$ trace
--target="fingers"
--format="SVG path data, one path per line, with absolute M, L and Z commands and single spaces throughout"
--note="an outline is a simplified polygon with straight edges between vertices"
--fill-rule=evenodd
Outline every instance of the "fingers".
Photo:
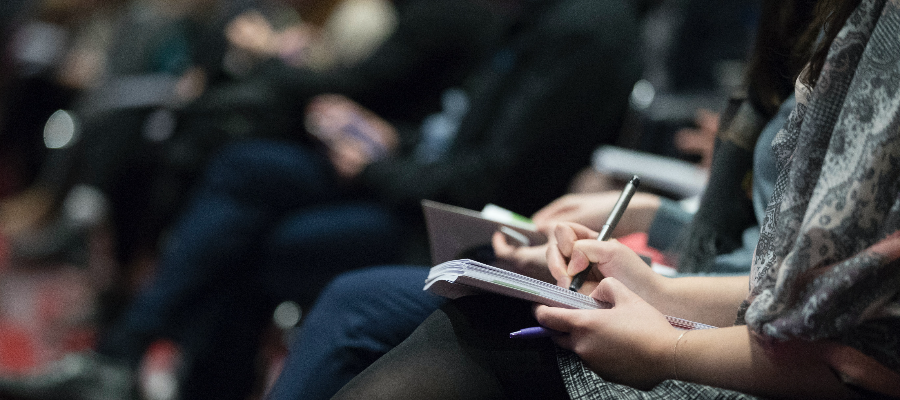
M 579 238 L 572 225 L 567 223 L 561 223 L 556 226 L 554 233 L 557 243 L 557 247 L 564 257 L 571 257 L 574 244 Z
M 567 265 L 566 271 L 569 276 L 573 276 L 577 274 L 590 266 L 590 261 L 586 255 L 581 251 L 577 250 L 573 250 L 572 254 Z
M 233 45 L 246 50 L 269 54 L 273 49 L 275 32 L 268 20 L 261 14 L 255 11 L 251 11 L 240 15 L 233 20 L 226 28 L 226 36 Z
M 616 240 L 600 241 L 589 239 L 583 239 L 575 242 L 572 246 L 571 256 L 565 269 L 567 275 L 572 276 L 588 268 L 592 268 L 588 280 L 597 283 L 605 277 L 614 277 L 630 285 L 642 282 L 648 282 L 649 275 L 654 275 L 651 269 L 647 268 L 645 263 L 630 249 Z
M 553 220 L 557 220 L 559 215 L 568 212 L 577 206 L 570 203 L 570 196 L 564 196 L 555 200 L 535 213 L 532 217 L 533 222 L 540 227 L 540 226 L 549 224 Z
M 501 226 L 501 230 L 494 232 L 491 238 L 491 242 L 495 255 L 500 258 L 520 258 L 523 254 L 530 257 L 539 256 L 544 254 L 546 244 L 540 245 L 529 245 L 527 237 L 515 231 Z M 516 244 L 510 244 L 510 238 Z
M 551 307 L 544 305 L 535 305 L 533 311 L 536 319 L 540 325 L 555 330 L 566 333 L 571 333 L 582 325 L 582 318 L 586 317 L 584 314 L 585 310 L 574 310 L 557 307 Z M 599 301 L 607 303 L 612 307 L 630 303 L 641 299 L 623 284 L 615 278 L 604 278 L 591 294 L 591 297 Z M 599 314 L 593 313 L 593 318 L 596 318 Z
M 339 95 L 326 94 L 315 97 L 308 106 L 305 116 L 305 125 L 308 132 L 330 147 L 334 147 L 333 142 L 342 141 L 356 141 L 353 146 L 358 147 L 367 152 L 367 157 L 371 159 L 378 159 L 387 155 L 396 147 L 399 140 L 393 126 L 346 97 Z
M 496 231 L 492 236 L 491 241 L 492 246 L 494 250 L 495 255 L 499 258 L 508 258 L 512 257 L 514 251 L 517 248 L 509 244 L 506 240 L 506 236 L 500 231 Z
M 557 245 L 564 256 L 571 257 L 573 245 L 576 241 L 584 239 L 597 239 L 598 233 L 580 224 L 564 222 L 557 225 L 553 232 L 557 242 Z
M 560 332 L 569 333 L 573 331 L 575 327 L 575 320 L 578 310 L 573 310 L 556 307 L 551 307 L 544 305 L 536 305 L 534 308 L 534 315 L 539 324 L 544 327 L 556 330 Z
M 344 125 L 348 119 L 337 98 L 331 95 L 320 95 L 315 98 L 308 104 L 305 116 L 305 127 L 309 133 L 326 143 L 337 139 L 339 136 L 340 127 Z
M 338 140 L 333 142 L 329 143 L 329 158 L 337 173 L 344 178 L 352 178 L 359 174 L 363 168 L 371 162 L 371 157 L 364 147 L 358 142 L 347 140 Z
M 558 221 L 557 219 L 547 219 L 539 220 L 531 219 L 535 224 L 536 230 L 548 236 L 552 234 Z
M 625 285 L 615 278 L 604 278 L 589 296 L 599 301 L 609 303 L 614 306 L 618 304 L 626 303 L 640 298 L 635 293 L 628 289 Z
M 558 346 L 565 349 L 574 350 L 577 343 L 584 340 L 583 335 L 588 331 L 588 321 L 602 317 L 593 310 L 584 310 L 568 309 L 543 305 L 536 305 L 534 309 L 534 315 L 536 319 L 541 326 L 555 330 L 564 333 L 563 335 L 554 335 L 552 339 Z
M 720 114 L 714 111 L 707 109 L 703 109 L 699 109 L 695 118 L 695 121 L 700 128 L 707 132 L 711 132 L 714 134 L 719 128 Z
M 307 112 L 315 112 L 324 113 L 331 112 L 336 113 L 348 110 L 349 109 L 351 101 L 343 96 L 335 94 L 320 94 L 311 99 L 307 106 Z
M 574 347 L 575 338 L 570 334 L 574 329 L 574 324 L 572 323 L 570 311 L 576 311 L 555 307 L 550 307 L 545 305 L 535 304 L 533 309 L 533 313 L 540 326 L 556 330 L 565 334 L 555 335 L 551 338 L 559 347 L 570 350 Z
M 498 231 L 493 234 L 492 239 L 492 245 L 496 259 L 496 266 L 516 272 L 542 281 L 551 283 L 555 282 L 555 276 L 549 271 L 546 256 L 548 244 L 536 246 L 518 246 L 510 245 L 507 240 L 507 236 L 502 232 Z
M 571 283 L 572 277 L 567 273 L 568 269 L 568 264 L 567 260 L 560 252 L 552 236 L 547 247 L 545 256 L 547 260 L 548 269 L 555 280 L 557 285 L 563 287 L 568 287 Z
M 606 241 L 599 241 L 592 239 L 580 239 L 571 244 L 571 260 L 575 259 L 577 253 L 579 257 L 584 257 L 584 263 L 593 263 L 604 264 L 616 257 L 618 251 L 632 251 L 614 239 Z
M 581 225 L 570 223 L 562 223 L 556 226 L 554 234 L 557 241 L 557 246 L 562 257 L 569 258 L 565 268 L 567 274 L 571 276 L 583 270 L 588 264 L 587 259 L 583 254 L 576 257 L 575 247 L 578 242 L 586 239 L 595 240 L 597 233 Z
M 559 223 L 554 230 L 554 234 L 549 236 L 551 240 L 546 255 L 548 266 L 552 275 L 556 280 L 558 285 L 564 287 L 568 287 L 571 282 L 572 275 L 569 260 L 572 256 L 572 250 L 575 243 L 579 240 L 589 238 L 596 238 L 597 233 L 581 225 L 573 223 Z M 583 269 L 588 265 L 585 263 L 579 270 Z

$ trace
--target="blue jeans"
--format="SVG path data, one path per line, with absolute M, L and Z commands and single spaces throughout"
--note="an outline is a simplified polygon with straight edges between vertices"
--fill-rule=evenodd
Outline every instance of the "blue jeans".
M 284 297 L 310 303 L 323 285 L 340 272 L 377 263 L 395 260 L 399 253 L 399 226 L 392 214 L 372 201 L 353 199 L 340 189 L 325 158 L 312 149 L 299 145 L 274 141 L 255 140 L 236 143 L 225 148 L 211 161 L 204 178 L 193 195 L 184 214 L 179 218 L 163 251 L 153 280 L 136 297 L 122 316 L 102 337 L 98 347 L 100 353 L 137 365 L 149 343 L 160 335 L 173 334 L 187 344 L 187 351 L 204 355 L 219 342 L 228 342 L 230 334 L 252 336 L 261 330 L 271 312 L 270 304 Z M 234 358 L 222 365 L 236 365 L 247 361 L 227 355 L 239 353 L 237 348 L 225 348 L 219 359 Z M 255 351 L 259 340 L 242 340 Z M 227 371 L 219 371 L 222 380 L 229 375 Z M 233 383 L 227 379 L 219 389 Z M 231 392 L 235 399 L 240 393 Z
M 279 377 L 269 395 L 268 400 L 327 399 L 373 362 L 405 339 L 432 313 L 447 300 L 422 290 L 429 270 L 424 267 L 394 266 L 369 268 L 342 274 L 326 287 L 312 309 L 306 315 L 290 346 L 290 352 Z

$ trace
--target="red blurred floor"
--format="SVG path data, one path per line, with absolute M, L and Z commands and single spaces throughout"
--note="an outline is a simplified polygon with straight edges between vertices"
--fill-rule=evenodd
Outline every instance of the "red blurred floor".
M 0 234 L 0 374 L 5 376 L 35 373 L 52 361 L 60 359 L 68 352 L 92 349 L 97 332 L 97 316 L 99 309 L 99 293 L 114 282 L 115 267 L 111 257 L 111 241 L 101 235 L 96 235 L 90 241 L 87 265 L 56 264 L 24 265 L 11 261 L 7 240 Z M 177 347 L 167 341 L 158 341 L 148 351 L 139 377 L 146 398 L 154 400 L 172 399 L 175 393 L 175 376 L 179 355 Z M 269 368 L 262 373 L 268 387 L 278 372 L 286 350 L 275 334 L 263 346 L 262 356 Z M 258 392 L 253 398 L 262 397 Z

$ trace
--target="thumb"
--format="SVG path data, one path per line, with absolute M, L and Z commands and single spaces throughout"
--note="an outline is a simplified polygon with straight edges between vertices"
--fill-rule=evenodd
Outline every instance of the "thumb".
M 574 331 L 574 320 L 578 312 L 583 310 L 575 310 L 536 304 L 533 309 L 533 313 L 537 321 L 541 326 L 561 332 L 568 333 Z
M 602 280 L 590 295 L 593 298 L 599 301 L 609 303 L 613 306 L 623 303 L 630 302 L 640 297 L 625 286 L 625 285 L 615 278 L 607 277 Z

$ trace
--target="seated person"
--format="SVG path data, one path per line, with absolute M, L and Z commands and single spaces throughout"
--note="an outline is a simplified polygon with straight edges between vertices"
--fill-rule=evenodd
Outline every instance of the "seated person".
M 304 318 L 293 341 L 283 370 L 270 395 L 270 399 L 328 398 L 345 383 L 408 336 L 428 315 L 446 301 L 421 290 L 429 268 L 405 266 L 375 268 L 343 274 L 325 288 L 316 304 Z M 789 76 L 778 73 L 781 78 L 774 87 L 751 86 L 752 98 L 776 99 L 771 103 L 750 100 L 765 114 L 775 114 L 764 128 L 745 122 L 759 118 L 742 114 L 723 126 L 714 161 L 710 187 L 703 198 L 700 214 L 705 216 L 694 221 L 689 230 L 720 231 L 709 239 L 723 242 L 722 237 L 742 245 L 737 248 L 730 247 L 713 250 L 720 255 L 707 262 L 699 262 L 704 268 L 692 272 L 736 274 L 746 273 L 759 229 L 756 225 L 745 227 L 735 222 L 742 219 L 736 214 L 719 215 L 715 210 L 747 193 L 741 186 L 743 178 L 752 164 L 753 175 L 752 204 L 753 220 L 761 221 L 773 189 L 775 166 L 770 144 L 794 107 L 793 98 L 781 102 L 794 88 Z M 636 193 L 613 235 L 620 236 L 635 232 L 648 232 L 649 243 L 663 249 L 670 248 L 689 217 L 671 201 L 646 193 Z M 619 193 L 567 194 L 534 214 L 533 219 L 543 232 L 552 233 L 556 223 L 563 221 L 578 222 L 600 230 Z M 552 281 L 546 269 L 546 247 L 513 247 L 499 234 L 494 234 L 493 243 L 498 263 L 505 263 L 507 268 Z M 746 151 L 732 142 L 737 137 L 755 137 L 759 135 L 751 161 L 742 166 L 738 162 Z M 784 31 L 771 28 L 779 20 L 767 19 L 760 22 L 765 28 L 757 41 L 780 43 L 779 37 Z M 748 79 L 777 69 L 767 64 L 770 60 L 754 54 Z M 691 246 L 709 246 L 705 241 L 692 241 Z M 681 253 L 696 251 L 689 248 L 679 248 Z M 788 59 L 781 59 L 781 66 L 787 68 Z
M 574 274 L 590 267 L 591 284 L 581 290 L 612 308 L 599 310 L 567 310 L 489 296 L 456 299 L 427 319 L 409 338 L 345 386 L 334 398 L 585 398 L 669 398 L 674 397 L 751 399 L 757 396 L 779 398 L 895 398 L 900 396 L 900 365 L 896 338 L 898 295 L 897 247 L 900 240 L 899 168 L 892 162 L 900 153 L 896 132 L 898 116 L 897 92 L 877 83 L 900 77 L 900 63 L 885 61 L 884 54 L 897 54 L 898 44 L 889 38 L 900 18 L 900 7 L 893 2 L 866 0 L 829 4 L 819 10 L 829 23 L 817 19 L 804 43 L 812 43 L 824 30 L 823 39 L 797 84 L 797 107 L 772 144 L 778 168 L 775 190 L 767 209 L 749 277 L 695 277 L 670 279 L 651 273 L 634 253 L 618 243 L 595 241 L 597 233 L 578 224 L 559 224 L 555 231 L 557 242 L 548 249 L 548 266 L 558 285 L 567 286 Z M 559 332 L 551 338 L 525 341 L 509 340 L 510 332 L 536 323 Z M 714 325 L 719 329 L 679 332 L 662 315 L 673 315 Z
M 128 4 L 120 19 L 109 54 L 109 72 L 99 86 L 82 98 L 73 114 L 81 128 L 79 138 L 65 148 L 51 150 L 37 181 L 21 194 L 0 200 L 0 234 L 11 237 L 15 256 L 27 259 L 79 256 L 86 231 L 104 222 L 111 222 L 115 237 L 117 260 L 124 270 L 156 256 L 159 242 L 186 202 L 188 192 L 211 157 L 222 145 L 238 138 L 273 137 L 309 142 L 297 120 L 311 97 L 324 93 L 340 93 L 356 100 L 393 122 L 412 125 L 440 109 L 442 89 L 460 84 L 496 46 L 507 20 L 488 0 L 398 0 L 393 2 L 397 12 L 396 28 L 378 46 L 363 57 L 324 70 L 291 63 L 279 57 L 259 55 L 257 68 L 237 74 L 232 67 L 247 42 L 258 42 L 231 31 L 261 31 L 257 28 L 227 29 L 234 25 L 245 26 L 251 18 L 245 13 L 231 21 L 234 13 L 250 7 L 267 8 L 258 1 L 180 1 L 178 10 L 168 10 L 167 1 L 147 0 Z M 336 1 L 293 2 L 303 12 L 336 6 Z M 365 39 L 357 31 L 356 40 Z
M 180 220 L 174 226 L 152 281 L 134 300 L 117 323 L 103 333 L 92 365 L 134 369 L 152 339 L 179 333 L 179 344 L 197 343 L 187 356 L 185 398 L 233 398 L 245 395 L 252 382 L 253 355 L 271 312 L 279 301 L 293 300 L 303 305 L 311 303 L 329 277 L 351 268 L 383 262 L 404 244 L 404 237 L 395 233 L 396 220 L 418 223 L 420 199 L 432 198 L 473 208 L 492 201 L 529 214 L 565 191 L 566 178 L 587 164 L 592 148 L 614 139 L 627 108 L 628 95 L 641 73 L 637 47 L 637 14 L 632 4 L 615 1 L 561 0 L 546 2 L 522 2 L 519 17 L 492 58 L 468 78 L 464 90 L 447 90 L 445 112 L 423 121 L 421 130 L 395 128 L 350 100 L 337 96 L 319 97 L 310 108 L 310 130 L 322 138 L 318 146 L 275 140 L 250 140 L 234 142 L 217 153 Z M 56 382 L 83 382 L 82 386 L 103 385 L 96 368 L 60 378 Z M 37 378 L 18 383 L 20 397 L 38 397 L 49 389 Z M 370 218 L 387 223 L 361 234 L 357 227 Z
M 446 301 L 422 290 L 429 268 L 413 266 L 371 268 L 342 274 L 325 288 L 315 305 L 304 318 L 290 346 L 289 356 L 270 396 L 272 400 L 327 398 L 376 359 L 401 342 L 433 311 Z M 632 199 L 613 235 L 620 236 L 635 232 L 648 232 L 649 243 L 653 245 L 671 244 L 690 216 L 672 200 L 639 191 Z M 536 213 L 533 219 L 543 232 L 552 232 L 556 224 L 562 221 L 576 221 L 599 230 L 620 193 L 614 192 L 566 195 Z M 763 218 L 764 204 L 770 196 L 774 179 L 769 144 L 793 108 L 793 100 L 789 99 L 761 133 L 755 156 L 754 192 L 763 195 L 754 201 L 757 218 Z M 497 257 L 492 264 L 551 280 L 546 271 L 546 246 L 518 247 L 508 244 L 503 235 L 497 233 L 492 242 Z M 717 256 L 705 274 L 728 275 L 746 273 L 749 267 L 746 261 L 756 244 L 759 227 L 755 225 L 746 229 L 742 235 L 743 247 Z

